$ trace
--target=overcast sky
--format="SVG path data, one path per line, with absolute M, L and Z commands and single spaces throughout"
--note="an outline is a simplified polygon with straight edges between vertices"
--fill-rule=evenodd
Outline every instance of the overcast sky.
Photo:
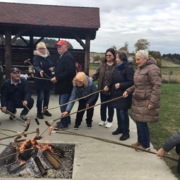
M 134 45 L 139 38 L 147 39 L 150 43 L 149 49 L 159 51 L 163 54 L 166 53 L 180 53 L 180 0 L 127 0 L 123 1 L 117 0 L 86 0 L 82 1 L 74 0 L 20 0 L 0 0 L 0 2 L 12 2 L 23 3 L 44 4 L 72 6 L 95 7 L 100 7 L 100 20 L 101 26 L 97 33 L 95 41 L 91 41 L 91 51 L 100 52 L 105 52 L 107 48 L 108 48 L 114 45 L 119 49 L 123 46 L 125 42 L 129 42 L 129 50 L 130 52 L 134 51 Z M 81 47 L 74 41 L 70 41 L 75 49 Z

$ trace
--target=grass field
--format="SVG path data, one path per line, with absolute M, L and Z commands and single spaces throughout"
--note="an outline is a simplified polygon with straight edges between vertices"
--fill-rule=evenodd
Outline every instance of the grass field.
M 155 149 L 159 149 L 161 146 L 166 140 L 168 138 L 174 133 L 178 130 L 180 129 L 180 122 L 179 111 L 180 91 L 180 84 L 164 84 L 162 85 L 161 98 L 161 102 L 160 113 L 159 122 L 155 123 L 150 123 L 149 125 L 151 137 L 151 141 Z M 171 169 L 173 173 L 177 175 L 180 179 L 180 176 L 176 174 L 176 169 L 177 163 L 169 160 L 165 160 L 168 165 Z M 178 157 L 175 152 L 175 150 L 171 150 L 170 154 L 168 155 L 178 159 Z

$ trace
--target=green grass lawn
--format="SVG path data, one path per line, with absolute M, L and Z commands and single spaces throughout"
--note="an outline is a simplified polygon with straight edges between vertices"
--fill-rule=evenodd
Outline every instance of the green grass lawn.
M 169 71 L 171 71 L 174 73 L 171 75 L 180 76 L 180 67 L 161 67 L 161 70 L 162 74 L 166 74 L 167 73 L 168 75 Z
M 160 114 L 159 121 L 156 123 L 149 123 L 150 132 L 151 136 L 151 141 L 155 149 L 159 149 L 164 142 L 174 133 L 178 130 L 180 129 L 180 115 L 179 111 L 180 111 L 179 107 L 180 101 L 180 84 L 163 84 L 162 86 L 161 97 L 161 101 Z M 168 165 L 171 169 L 173 173 L 174 173 L 179 177 L 176 172 L 176 167 L 177 163 L 169 160 L 165 160 Z M 169 155 L 173 157 L 178 158 L 174 150 L 171 150 L 170 154 Z
M 90 64 L 89 69 L 92 70 L 97 70 L 99 66 L 99 64 Z

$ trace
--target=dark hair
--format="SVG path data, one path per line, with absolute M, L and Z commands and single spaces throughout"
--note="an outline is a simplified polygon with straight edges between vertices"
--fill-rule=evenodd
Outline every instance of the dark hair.
M 128 61 L 127 53 L 124 51 L 118 51 L 117 54 L 119 58 L 123 61 Z
M 111 52 L 112 53 L 114 57 L 114 62 L 116 57 L 116 51 L 112 48 L 110 48 L 106 50 L 105 54 L 105 56 L 107 52 Z M 105 60 L 106 62 L 106 57 Z

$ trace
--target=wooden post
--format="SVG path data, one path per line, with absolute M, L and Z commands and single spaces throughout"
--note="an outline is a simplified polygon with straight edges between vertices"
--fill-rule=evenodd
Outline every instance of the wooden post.
M 90 57 L 90 37 L 87 33 L 86 40 L 85 44 L 86 42 L 85 52 L 85 61 L 84 70 L 87 75 L 89 75 L 89 71 Z
M 30 52 L 29 52 L 31 63 L 33 59 L 33 53 L 34 47 L 33 36 L 31 34 L 30 38 L 29 45 L 30 50 L 29 48 Z
M 10 71 L 12 64 L 12 53 L 11 38 L 11 33 L 10 29 L 6 29 L 5 32 L 5 63 L 6 75 L 6 79 L 10 78 Z

